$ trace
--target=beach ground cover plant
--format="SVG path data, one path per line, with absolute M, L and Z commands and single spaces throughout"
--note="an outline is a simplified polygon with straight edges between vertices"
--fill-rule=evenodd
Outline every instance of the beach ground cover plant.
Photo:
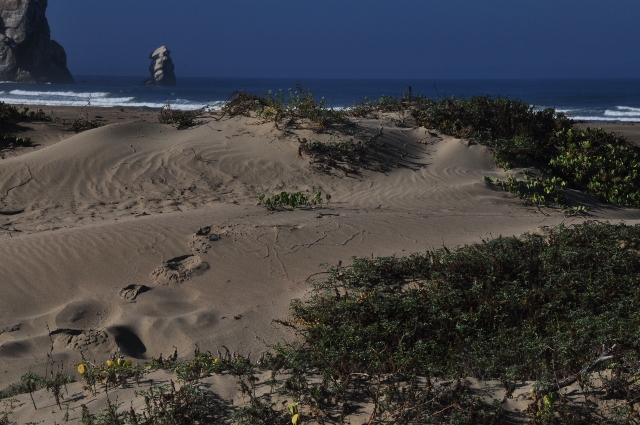
M 499 187 L 506 191 L 518 196 L 528 204 L 536 206 L 543 214 L 547 214 L 540 207 L 548 207 L 553 204 L 563 209 L 567 215 L 589 214 L 589 207 L 582 205 L 576 205 L 568 206 L 569 202 L 567 196 L 563 193 L 566 186 L 566 181 L 559 177 L 552 177 L 537 175 L 532 175 L 529 170 L 523 171 L 524 181 L 519 180 L 515 175 L 508 175 L 506 180 L 484 176 L 484 181 Z
M 113 356 L 101 365 L 84 360 L 77 365 L 77 369 L 85 383 L 85 390 L 91 391 L 94 395 L 97 393 L 99 384 L 107 392 L 112 388 L 125 385 L 130 380 L 134 380 L 138 385 L 144 373 L 144 369 L 139 365 L 134 365 L 131 360 L 126 360 L 120 356 Z
M 476 96 L 468 99 L 440 99 L 436 101 L 423 101 L 413 109 L 412 114 L 418 124 L 428 128 L 433 128 L 445 134 L 474 139 L 489 147 L 497 164 L 508 169 L 514 167 L 536 167 L 553 178 L 562 179 L 566 187 L 586 191 L 607 202 L 623 206 L 640 206 L 640 148 L 628 142 L 624 137 L 598 129 L 578 129 L 573 121 L 551 108 L 539 110 L 520 100 Z
M 637 324 L 640 320 L 640 226 L 588 222 L 570 228 L 561 226 L 550 230 L 547 235 L 527 234 L 520 238 L 499 238 L 450 251 L 445 248 L 407 257 L 354 258 L 351 265 L 328 267 L 325 278 L 315 282 L 312 297 L 306 301 L 293 301 L 292 318 L 287 324 L 298 329 L 301 343 L 276 346 L 276 358 L 295 371 L 296 387 L 304 390 L 320 410 L 327 408 L 329 400 L 344 399 L 351 385 L 370 395 L 380 417 L 421 424 L 436 411 L 428 403 L 437 387 L 430 381 L 438 379 L 454 380 L 466 376 L 507 381 L 534 380 L 539 382 L 533 395 L 534 416 L 540 424 L 545 411 L 553 411 L 554 422 L 560 414 L 565 423 L 583 423 L 584 415 L 593 415 L 592 423 L 612 415 L 613 411 L 597 413 L 596 397 L 613 399 L 626 406 L 615 413 L 627 420 L 635 415 L 633 405 L 640 394 L 640 336 Z M 572 383 L 587 384 L 594 373 L 600 373 L 605 387 L 617 387 L 617 391 L 592 392 L 593 410 L 586 413 L 565 403 L 552 404 L 549 395 Z M 449 414 L 469 412 L 467 402 L 476 407 L 473 423 L 488 423 L 501 414 L 495 406 L 468 397 L 451 403 Z M 441 397 L 457 397 L 464 393 L 464 385 L 458 384 L 460 394 L 450 392 L 450 383 Z M 321 382 L 311 383 L 307 377 L 315 373 L 324 376 Z M 426 413 L 419 420 L 407 417 L 418 411 Z

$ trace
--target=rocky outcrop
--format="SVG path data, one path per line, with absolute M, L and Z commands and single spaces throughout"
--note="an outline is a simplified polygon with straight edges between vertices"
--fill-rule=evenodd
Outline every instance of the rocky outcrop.
M 151 53 L 149 57 L 152 61 L 149 68 L 152 77 L 144 81 L 143 84 L 147 85 L 170 86 L 176 85 L 176 79 L 174 71 L 174 65 L 170 56 L 170 52 L 165 46 L 161 46 Z
M 50 29 L 45 14 L 47 6 L 47 0 L 0 0 L 0 81 L 12 81 L 24 83 L 75 83 L 73 78 L 67 67 L 67 57 L 63 47 L 50 38 Z

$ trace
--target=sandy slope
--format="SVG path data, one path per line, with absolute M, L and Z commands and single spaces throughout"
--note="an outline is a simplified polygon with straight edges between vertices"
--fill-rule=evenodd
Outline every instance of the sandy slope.
M 516 235 L 545 226 L 575 221 L 552 209 L 542 212 L 482 182 L 483 175 L 505 178 L 505 172 L 496 168 L 484 147 L 449 137 L 436 137 L 424 129 L 399 127 L 392 120 L 363 120 L 333 137 L 368 140 L 373 137 L 386 146 L 367 168 L 351 174 L 315 170 L 308 157 L 298 156 L 298 136 L 326 141 L 330 136 L 297 129 L 287 136 L 272 126 L 246 117 L 217 120 L 212 116 L 195 128 L 183 130 L 144 120 L 125 121 L 112 110 L 109 125 L 69 137 L 50 136 L 45 144 L 0 160 L 0 389 L 16 381 L 29 369 L 43 375 L 51 342 L 55 361 L 71 371 L 83 352 L 87 358 L 102 361 L 115 351 L 141 361 L 177 349 L 181 357 L 191 354 L 196 343 L 203 349 L 215 351 L 223 346 L 247 354 L 265 351 L 264 343 L 290 337 L 272 319 L 286 317 L 290 299 L 306 296 L 306 278 L 321 270 L 319 264 L 346 261 L 353 255 L 402 255 L 445 245 L 451 247 L 499 235 Z M 306 191 L 319 188 L 333 196 L 330 204 L 323 208 L 271 212 L 256 204 L 258 193 L 272 194 L 279 190 Z M 592 218 L 640 222 L 640 210 L 608 207 L 587 198 L 592 205 Z M 12 420 L 49 422 L 51 409 L 33 410 L 28 397 L 23 396 Z M 79 404 L 88 402 L 76 385 L 77 396 L 72 404 L 77 419 Z M 220 394 L 232 394 L 235 383 L 220 383 Z M 104 400 L 90 403 L 93 411 L 103 404 Z

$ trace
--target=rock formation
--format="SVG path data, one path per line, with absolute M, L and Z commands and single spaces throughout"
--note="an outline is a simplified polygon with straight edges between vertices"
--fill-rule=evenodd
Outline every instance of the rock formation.
M 149 85 L 168 86 L 176 85 L 176 79 L 174 71 L 174 65 L 170 56 L 170 52 L 165 46 L 161 46 L 151 53 L 149 57 L 152 61 L 149 68 L 152 77 L 144 81 L 143 84 Z
M 50 29 L 45 14 L 47 6 L 47 0 L 0 0 L 0 81 L 12 81 L 24 83 L 75 83 L 67 67 L 67 58 L 63 46 L 50 39 Z

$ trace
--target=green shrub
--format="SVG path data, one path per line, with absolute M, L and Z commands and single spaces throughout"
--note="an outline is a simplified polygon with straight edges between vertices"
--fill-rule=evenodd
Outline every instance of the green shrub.
M 554 173 L 571 182 L 572 187 L 591 193 L 606 201 L 617 205 L 630 206 L 640 206 L 640 148 L 627 142 L 623 137 L 598 129 L 589 128 L 582 130 L 576 128 L 558 132 L 553 139 L 557 146 L 557 152 L 554 158 L 549 161 L 549 167 Z
M 423 102 L 413 111 L 413 115 L 419 125 L 436 129 L 443 133 L 466 138 L 476 138 L 483 142 L 512 139 L 518 136 L 529 138 L 533 145 L 526 144 L 529 150 L 528 156 L 530 160 L 544 155 L 550 136 L 559 130 L 570 127 L 572 122 L 561 114 L 557 114 L 553 109 L 537 110 L 532 106 L 518 99 L 514 100 L 503 97 L 493 99 L 488 96 L 475 96 L 468 99 L 458 99 L 454 98 Z
M 403 258 L 354 258 L 351 266 L 329 267 L 327 278 L 317 283 L 311 301 L 292 303 L 293 322 L 304 325 L 305 344 L 296 348 L 296 357 L 305 364 L 343 377 L 353 373 L 396 373 L 427 376 L 475 376 L 483 378 L 522 379 L 551 379 L 554 375 L 575 372 L 592 359 L 594 351 L 602 344 L 618 344 L 627 359 L 637 361 L 640 337 L 636 324 L 640 319 L 640 254 L 640 226 L 611 225 L 589 222 L 572 228 L 558 227 L 547 236 L 528 234 L 521 238 L 500 238 L 450 251 L 443 249 Z
M 436 129 L 446 134 L 476 139 L 490 148 L 497 164 L 505 168 L 520 166 L 534 166 L 566 183 L 566 187 L 586 191 L 609 203 L 626 206 L 640 206 L 640 148 L 627 142 L 625 138 L 599 129 L 582 130 L 575 127 L 570 119 L 552 109 L 538 110 L 522 101 L 503 98 L 492 99 L 487 96 L 459 100 L 454 98 L 422 103 L 412 112 L 416 122 L 423 126 Z

